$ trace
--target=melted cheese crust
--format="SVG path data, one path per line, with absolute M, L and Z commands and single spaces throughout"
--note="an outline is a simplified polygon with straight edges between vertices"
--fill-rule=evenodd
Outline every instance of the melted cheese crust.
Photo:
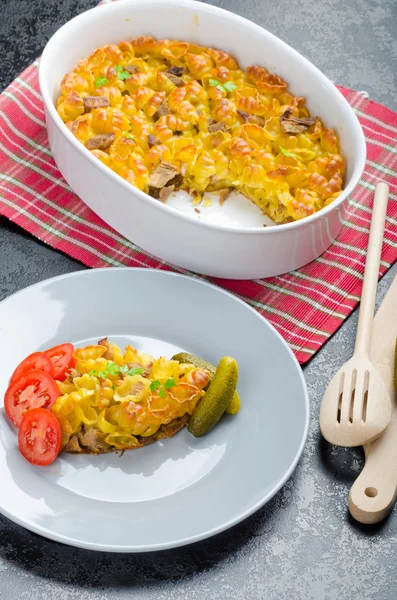
M 221 50 L 173 40 L 157 40 L 150 37 L 140 37 L 117 45 L 106 45 L 98 49 L 63 78 L 57 106 L 58 113 L 71 131 L 98 159 L 137 188 L 163 200 L 175 189 L 183 188 L 193 195 L 195 203 L 199 203 L 205 192 L 219 190 L 226 196 L 230 190 L 239 191 L 256 203 L 275 223 L 285 223 L 303 218 L 319 210 L 337 198 L 342 189 L 345 162 L 340 153 L 337 135 L 333 129 L 326 128 L 318 117 L 310 118 L 304 99 L 288 92 L 287 83 L 261 66 L 253 65 L 242 71 L 234 58 Z

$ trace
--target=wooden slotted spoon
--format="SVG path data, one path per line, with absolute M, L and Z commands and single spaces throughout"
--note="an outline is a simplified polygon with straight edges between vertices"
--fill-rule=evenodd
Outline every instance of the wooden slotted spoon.
M 384 519 L 393 507 L 397 494 L 397 397 L 394 379 L 394 368 L 396 349 L 397 327 L 397 275 L 393 281 L 375 317 L 372 336 L 370 356 L 383 378 L 391 396 L 394 400 L 391 421 L 384 433 L 371 443 L 364 446 L 365 456 L 365 464 L 360 474 L 352 486 L 349 496 L 349 509 L 352 516 L 362 523 L 376 523 Z
M 392 406 L 390 394 L 381 377 L 369 357 L 369 352 L 380 261 L 389 190 L 388 185 L 381 181 L 376 187 L 364 276 L 360 310 L 354 355 L 335 375 L 328 386 L 324 395 L 320 412 L 320 427 L 323 435 L 331 444 L 349 447 L 363 445 L 373 440 L 380 435 L 390 422 Z

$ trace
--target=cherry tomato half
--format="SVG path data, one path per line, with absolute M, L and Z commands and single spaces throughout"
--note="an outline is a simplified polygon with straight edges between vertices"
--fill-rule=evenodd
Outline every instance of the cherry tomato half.
M 63 381 L 65 380 L 67 371 L 75 366 L 76 361 L 73 355 L 74 350 L 74 346 L 70 343 L 65 343 L 54 347 L 44 352 L 51 360 L 53 364 L 54 369 L 54 373 L 53 377 L 58 380 Z
M 20 451 L 24 458 L 32 464 L 42 466 L 51 464 L 59 454 L 61 442 L 61 429 L 58 421 L 54 415 L 48 410 L 41 408 L 35 408 L 24 413 L 20 425 L 18 435 L 18 446 Z
M 5 393 L 4 402 L 4 408 L 10 420 L 18 427 L 19 427 L 23 414 L 28 410 L 34 408 L 51 408 L 60 394 L 58 387 L 54 379 L 48 374 L 38 370 L 33 370 L 27 372 L 9 386 Z
M 51 376 L 53 376 L 54 368 L 51 359 L 47 355 L 42 352 L 35 352 L 24 359 L 16 368 L 11 378 L 10 383 L 14 382 L 26 372 L 32 370 L 39 370 L 47 373 Z

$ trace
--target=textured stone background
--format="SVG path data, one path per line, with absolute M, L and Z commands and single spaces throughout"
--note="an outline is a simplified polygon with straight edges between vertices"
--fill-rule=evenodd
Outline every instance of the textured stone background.
M 210 540 L 182 549 L 148 555 L 115 555 L 91 552 L 60 545 L 33 534 L 0 516 L 0 599 L 67 600 L 118 600 L 155 598 L 159 600 L 396 600 L 397 516 L 393 514 L 379 526 L 362 527 L 352 521 L 347 514 L 347 494 L 362 465 L 361 451 L 330 447 L 320 439 L 317 421 L 319 405 L 326 383 L 352 351 L 357 314 L 353 314 L 305 370 L 310 395 L 312 415 L 308 442 L 301 461 L 292 478 L 267 506 L 239 526 Z M 335 81 L 353 88 L 367 90 L 372 98 L 397 110 L 397 0 L 302 0 L 298 3 L 281 0 L 218 0 L 211 2 L 256 21 L 295 47 Z M 39 54 L 49 36 L 70 17 L 95 4 L 95 0 L 0 0 L 0 87 L 4 87 Z M 45 246 L 3 220 L 0 224 L 0 299 L 27 285 L 51 276 L 80 269 L 81 265 Z M 380 300 L 397 271 L 396 265 L 383 279 L 379 287 Z

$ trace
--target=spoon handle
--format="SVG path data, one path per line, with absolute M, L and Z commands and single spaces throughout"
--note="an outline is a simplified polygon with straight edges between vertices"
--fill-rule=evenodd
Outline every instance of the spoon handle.
M 357 331 L 355 347 L 355 353 L 360 354 L 368 354 L 370 346 L 372 325 L 375 303 L 381 253 L 388 200 L 389 186 L 383 182 L 379 182 L 376 187 L 372 215 L 363 284 L 359 317 Z
M 365 464 L 360 474 L 352 486 L 349 496 L 349 509 L 352 516 L 361 523 L 376 523 L 385 518 L 392 507 L 397 494 L 397 404 L 394 403 L 391 421 L 384 433 L 374 441 L 364 446 L 365 454 Z M 374 319 L 370 356 L 379 373 L 383 378 L 391 397 L 396 399 L 393 382 L 393 372 L 395 347 L 397 335 L 397 275 L 393 281 Z

